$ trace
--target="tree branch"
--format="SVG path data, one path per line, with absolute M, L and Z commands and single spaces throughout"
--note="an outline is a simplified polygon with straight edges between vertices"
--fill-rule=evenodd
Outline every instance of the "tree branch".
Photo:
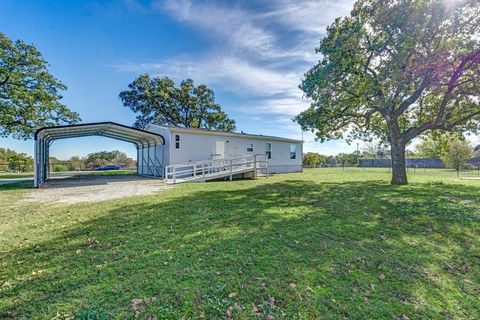
M 399 116 L 405 112 L 408 108 L 409 107 L 419 99 L 423 93 L 430 83 L 430 82 L 432 78 L 432 73 L 428 72 L 426 76 L 423 79 L 421 83 L 414 93 L 400 104 L 397 110 L 394 111 L 395 116 Z
M 444 125 L 444 127 L 440 127 L 437 129 L 444 129 L 448 131 L 452 130 L 454 128 L 459 125 L 463 124 L 472 118 L 478 115 L 480 115 L 480 111 L 478 111 L 473 113 L 472 113 L 452 123 Z
M 2 86 L 6 84 L 10 78 L 10 75 L 8 74 L 6 75 L 4 80 L 0 81 L 0 86 Z
M 476 50 L 476 51 L 462 59 L 461 63 L 458 66 L 451 75 L 447 90 L 443 97 L 438 110 L 437 115 L 435 119 L 435 124 L 439 126 L 442 122 L 443 117 L 444 118 L 447 105 L 450 100 L 452 96 L 453 90 L 458 86 L 457 82 L 461 76 L 465 68 L 466 63 L 470 61 L 474 61 L 478 59 L 480 55 L 480 48 Z

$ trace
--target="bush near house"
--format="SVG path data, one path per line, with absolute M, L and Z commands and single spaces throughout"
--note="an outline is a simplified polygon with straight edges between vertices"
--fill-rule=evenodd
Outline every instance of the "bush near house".
M 304 154 L 303 159 L 303 165 L 307 167 L 317 167 L 322 164 L 325 164 L 327 161 L 327 157 L 324 156 L 318 153 L 311 152 L 307 152 L 309 153 Z

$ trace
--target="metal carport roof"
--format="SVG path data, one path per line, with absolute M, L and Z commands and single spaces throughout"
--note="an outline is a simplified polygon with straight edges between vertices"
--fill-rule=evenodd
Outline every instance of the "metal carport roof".
M 158 144 L 164 144 L 165 142 L 163 136 L 155 133 L 135 128 L 112 122 L 99 122 L 97 123 L 90 123 L 71 125 L 54 126 L 50 127 L 44 127 L 37 130 L 34 137 L 35 140 L 42 139 L 48 143 L 51 141 L 61 139 L 96 135 L 108 137 L 133 143 L 139 147 L 157 143 Z
M 150 157 L 150 149 L 166 143 L 163 136 L 155 133 L 135 128 L 112 122 L 99 122 L 97 123 L 91 123 L 46 127 L 38 129 L 34 135 L 35 143 L 35 176 L 34 185 L 37 187 L 48 179 L 49 173 L 48 158 L 49 160 L 49 147 L 54 140 L 88 136 L 102 136 L 132 143 L 137 147 L 137 164 L 138 165 L 139 150 L 142 150 L 142 169 L 145 164 L 152 176 L 162 176 L 158 169 L 151 169 L 160 165 L 155 153 L 152 160 Z M 147 160 L 143 159 L 143 151 L 147 149 Z

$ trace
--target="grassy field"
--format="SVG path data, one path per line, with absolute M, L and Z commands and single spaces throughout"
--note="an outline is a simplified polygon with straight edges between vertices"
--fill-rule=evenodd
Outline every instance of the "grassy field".
M 27 173 L 15 173 L 5 172 L 1 172 L 0 175 L 0 179 L 15 179 L 20 178 L 33 177 L 33 173 L 25 172 Z
M 85 172 L 72 171 L 64 172 L 60 172 L 56 173 L 52 172 L 52 175 L 73 175 L 78 174 L 82 176 L 110 176 L 130 174 L 135 174 L 137 170 L 113 170 L 109 171 L 105 171 Z M 0 174 L 0 179 L 13 179 L 22 178 L 33 177 L 33 173 L 12 173 L 4 172 Z
M 183 184 L 151 196 L 134 197 L 92 204 L 54 205 L 27 204 L 20 201 L 29 190 L 26 183 L 0 187 L 0 318 L 30 319 L 122 319 L 333 319 L 478 319 L 480 314 L 480 181 L 457 180 L 454 172 L 443 170 L 410 173 L 410 186 L 388 186 L 389 174 L 386 169 L 310 169 L 303 173 L 279 175 L 267 179 Z

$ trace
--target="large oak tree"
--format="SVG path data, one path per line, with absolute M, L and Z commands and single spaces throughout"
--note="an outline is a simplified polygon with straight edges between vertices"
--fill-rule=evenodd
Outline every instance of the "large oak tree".
M 12 135 L 16 138 L 26 139 L 31 137 L 35 130 L 41 127 L 62 124 L 71 124 L 79 121 L 79 115 L 69 109 L 59 101 L 62 99 L 61 91 L 65 90 L 66 86 L 49 73 L 46 62 L 34 45 L 27 44 L 20 40 L 14 42 L 0 32 L 0 136 L 5 137 Z
M 179 87 L 176 87 L 174 82 L 167 77 L 163 78 L 156 77 L 152 78 L 146 74 L 140 76 L 128 85 L 129 90 L 124 91 L 119 94 L 124 106 L 128 107 L 138 115 L 134 127 L 143 128 L 149 124 L 170 125 L 180 127 L 184 127 L 203 128 L 224 131 L 235 131 L 235 121 L 229 118 L 219 104 L 215 103 L 215 96 L 213 91 L 204 85 L 195 86 L 193 80 L 189 79 L 182 81 Z
M 296 119 L 303 128 L 314 131 L 320 140 L 337 139 L 344 137 L 366 139 L 375 137 L 390 143 L 392 160 L 392 184 L 407 184 L 407 177 L 405 167 L 405 149 L 407 144 L 416 137 L 436 131 L 475 131 L 479 129 L 480 111 L 480 2 L 476 0 L 404 0 L 394 1 L 372 0 L 360 0 L 355 3 L 350 16 L 339 18 L 327 29 L 327 34 L 316 51 L 322 55 L 321 61 L 305 74 L 305 78 L 300 87 L 313 102 L 310 108 L 298 115 Z

